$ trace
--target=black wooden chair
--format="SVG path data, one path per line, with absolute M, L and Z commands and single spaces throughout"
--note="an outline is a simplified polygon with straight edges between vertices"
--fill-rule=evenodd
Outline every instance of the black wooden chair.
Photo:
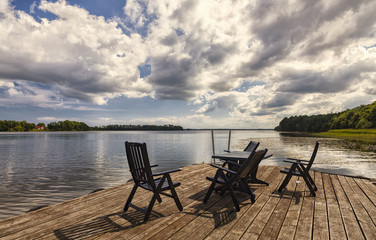
M 315 145 L 315 147 L 311 157 L 309 161 L 291 158 L 286 158 L 288 159 L 283 162 L 292 163 L 292 166 L 289 168 L 285 168 L 280 171 L 282 173 L 287 175 L 278 190 L 280 192 L 286 187 L 292 176 L 301 176 L 304 180 L 310 191 L 313 196 L 317 196 L 316 195 L 315 191 L 317 191 L 317 188 L 312 178 L 309 173 L 309 171 L 312 165 L 317 154 L 319 144 L 318 140 Z
M 138 187 L 145 189 L 154 193 L 148 207 L 144 217 L 144 222 L 147 222 L 151 213 L 153 207 L 156 199 L 160 204 L 162 201 L 160 195 L 164 195 L 173 198 L 179 210 L 182 211 L 183 209 L 176 192 L 174 187 L 178 187 L 181 184 L 178 182 L 172 182 L 170 175 L 170 173 L 180 171 L 180 169 L 176 170 L 166 171 L 158 173 L 153 174 L 151 168 L 158 165 L 151 166 L 149 160 L 146 145 L 145 143 L 135 143 L 126 141 L 125 146 L 127 158 L 132 177 L 135 184 L 132 190 L 124 207 L 124 212 L 127 211 L 132 200 Z M 170 190 L 172 194 L 165 193 L 166 190 Z M 163 176 L 158 178 L 154 179 L 155 176 Z
M 231 161 L 227 161 L 227 164 L 229 164 L 229 168 L 212 164 L 210 165 L 218 169 L 214 177 L 207 177 L 208 180 L 212 182 L 209 188 L 203 201 L 205 203 L 207 202 L 213 190 L 220 190 L 223 195 L 226 190 L 229 191 L 235 207 L 238 212 L 240 209 L 238 201 L 234 193 L 234 189 L 245 193 L 249 195 L 252 203 L 256 202 L 255 201 L 255 196 L 249 187 L 248 182 L 248 177 L 250 173 L 255 170 L 261 161 L 264 157 L 267 151 L 267 149 L 264 150 L 254 151 L 250 153 L 250 155 L 247 160 L 240 164 Z M 237 172 L 230 169 L 232 164 L 239 165 Z M 217 188 L 215 188 L 216 184 L 221 185 Z
M 266 182 L 257 178 L 258 165 L 257 168 L 250 174 L 249 181 L 250 183 L 259 184 L 264 184 L 268 186 L 269 186 L 269 183 Z M 246 152 L 251 152 L 255 150 L 256 150 L 260 143 L 261 142 L 257 142 L 251 141 L 250 142 L 244 150 Z M 271 156 L 273 155 L 271 155 L 263 157 L 266 158 Z
M 257 178 L 257 175 L 258 167 L 251 173 L 250 174 L 249 179 L 249 183 L 260 184 L 264 184 L 268 186 L 270 184 L 266 182 Z M 251 152 L 256 150 L 260 144 L 260 142 L 250 141 L 249 143 L 243 151 L 246 152 Z M 273 155 L 271 154 L 270 155 L 263 157 L 265 158 L 267 158 Z M 227 151 L 225 152 L 229 152 L 231 151 Z

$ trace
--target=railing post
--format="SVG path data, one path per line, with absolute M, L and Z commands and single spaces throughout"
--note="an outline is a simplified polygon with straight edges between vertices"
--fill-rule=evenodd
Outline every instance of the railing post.
M 231 130 L 229 130 L 228 143 L 228 147 L 227 151 L 230 151 L 230 147 L 231 137 Z
M 215 149 L 214 136 L 214 132 L 215 131 L 211 130 L 212 141 L 212 145 L 213 155 L 215 155 Z M 213 158 L 212 157 L 212 162 L 215 163 L 215 159 Z

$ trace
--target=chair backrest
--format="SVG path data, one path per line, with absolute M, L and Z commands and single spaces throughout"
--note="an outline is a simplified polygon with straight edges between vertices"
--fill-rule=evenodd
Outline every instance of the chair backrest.
M 256 150 L 260 143 L 261 142 L 258 142 L 250 141 L 246 148 L 243 150 L 246 152 L 251 152 Z
M 152 173 L 148 156 L 146 145 L 145 143 L 139 143 L 125 141 L 125 147 L 127 158 L 127 159 L 132 176 L 133 180 L 137 183 L 141 182 L 145 182 L 154 183 L 154 180 L 152 176 Z
M 261 161 L 267 153 L 268 149 L 264 149 L 264 150 L 253 151 L 248 158 L 237 171 L 237 178 L 242 178 L 246 177 L 256 169 Z
M 315 147 L 312 154 L 308 164 L 305 170 L 305 171 L 309 171 L 314 161 L 317 154 L 318 149 L 319 145 L 319 143 L 320 142 L 316 141 Z

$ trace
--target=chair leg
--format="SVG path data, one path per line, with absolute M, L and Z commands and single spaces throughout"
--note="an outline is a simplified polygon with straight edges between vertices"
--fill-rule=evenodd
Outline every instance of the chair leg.
M 279 188 L 278 191 L 281 192 L 287 185 L 291 179 L 291 177 L 294 175 L 292 174 L 298 167 L 298 165 L 294 163 L 290 168 L 288 173 L 283 182 Z
M 175 189 L 173 185 L 173 183 L 169 174 L 166 174 L 167 180 L 169 184 L 171 193 L 176 204 L 179 210 L 182 211 L 183 209 L 183 208 L 177 194 Z
M 159 194 L 158 193 L 156 197 L 158 202 L 161 203 L 162 201 L 162 200 Z M 156 188 L 158 188 L 154 185 L 155 186 L 152 186 L 154 190 L 154 193 Z M 155 179 L 155 181 L 157 180 L 159 179 Z
M 212 192 L 213 191 L 216 184 L 217 180 L 219 176 L 219 174 L 221 170 L 217 170 L 215 177 L 214 177 L 210 186 L 206 194 L 204 199 L 203 200 L 203 201 L 205 204 L 208 200 Z
M 127 211 L 132 200 L 138 187 L 138 186 L 139 185 L 135 184 L 130 194 L 124 207 L 123 210 L 125 212 Z
M 264 185 L 269 186 L 269 183 L 266 182 L 257 178 L 257 174 L 258 168 L 257 166 L 254 171 L 249 175 L 249 181 L 250 183 L 259 184 L 266 184 Z
M 159 193 L 161 190 L 162 185 L 163 187 L 163 183 L 165 180 L 165 176 L 163 176 L 160 181 L 157 187 L 154 192 L 153 196 L 150 202 L 144 217 L 144 222 L 147 222 L 151 213 L 153 207 L 155 202 L 158 197 L 160 198 Z
M 248 182 L 247 184 L 247 180 L 246 180 L 243 182 L 242 180 L 241 184 L 242 184 L 244 189 L 246 192 L 246 193 L 250 195 L 251 202 L 254 203 L 255 203 L 255 195 L 249 187 Z
M 228 180 L 226 176 L 224 174 L 223 176 L 225 184 L 224 188 L 228 188 L 230 194 L 233 201 L 234 205 L 236 209 L 236 211 L 240 211 L 239 203 L 238 202 L 236 198 L 232 187 L 230 182 Z
M 313 179 L 312 178 L 308 172 L 307 175 L 307 176 L 311 184 L 314 188 L 315 191 L 317 191 L 317 188 L 315 184 Z
M 312 186 L 314 187 L 314 191 L 317 191 L 317 188 L 312 178 L 309 173 L 306 169 L 301 163 L 299 166 L 301 169 L 300 171 L 303 176 L 303 172 L 304 172 L 308 175 L 305 176 L 307 176 L 309 181 L 311 185 Z
M 315 198 L 316 195 L 315 190 L 313 188 L 308 176 L 306 175 L 308 174 L 302 174 L 302 176 L 311 193 Z
M 280 187 L 279 186 L 278 192 L 280 192 L 286 187 L 290 180 L 292 176 L 292 174 L 290 173 L 288 173 Z
M 153 207 L 156 199 L 156 195 L 154 193 L 153 196 L 150 202 L 144 217 L 144 220 L 142 221 L 147 222 L 149 218 Z
M 157 194 L 156 198 L 159 203 L 163 202 L 162 201 L 162 200 L 159 194 Z

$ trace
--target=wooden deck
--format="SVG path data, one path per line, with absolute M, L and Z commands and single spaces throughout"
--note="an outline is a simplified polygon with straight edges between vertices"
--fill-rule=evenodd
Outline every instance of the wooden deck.
M 176 190 L 184 208 L 183 212 L 179 212 L 173 200 L 162 196 L 163 202 L 155 205 L 149 223 L 142 224 L 143 213 L 130 208 L 125 215 L 121 210 L 134 183 L 129 183 L 105 190 L 9 219 L 0 222 L 0 239 L 163 239 L 313 239 L 376 239 L 376 186 L 366 179 L 354 178 L 317 172 L 313 173 L 318 189 L 316 197 L 311 197 L 303 182 L 296 184 L 296 179 L 292 179 L 283 195 L 278 194 L 276 190 L 284 177 L 279 171 L 280 167 L 260 166 L 258 177 L 270 183 L 269 187 L 262 185 L 251 185 L 256 194 L 256 202 L 252 205 L 249 200 L 242 201 L 240 212 L 235 212 L 231 199 L 228 194 L 222 197 L 218 194 L 213 193 L 207 204 L 203 204 L 202 199 L 209 185 L 205 177 L 209 175 L 214 175 L 214 169 L 207 164 L 201 164 L 183 168 L 181 172 L 172 174 L 173 181 L 179 181 L 183 184 Z M 133 202 L 137 207 L 146 208 L 151 198 L 150 192 L 138 189 Z M 245 198 L 240 193 L 239 198 Z

